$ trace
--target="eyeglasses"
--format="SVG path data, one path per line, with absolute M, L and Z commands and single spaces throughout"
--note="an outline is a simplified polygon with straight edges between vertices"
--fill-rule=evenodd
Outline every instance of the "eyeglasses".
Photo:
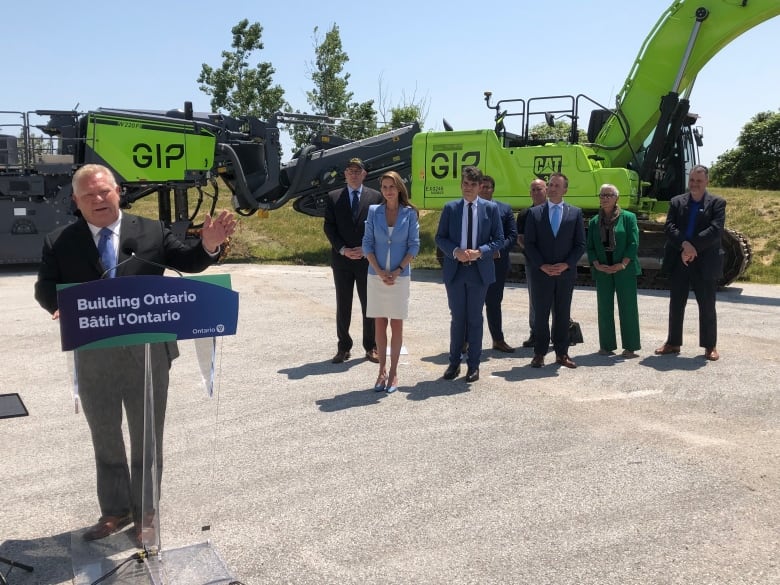
M 598 198 L 605 199 L 616 197 L 616 194 L 612 193 L 600 193 Z

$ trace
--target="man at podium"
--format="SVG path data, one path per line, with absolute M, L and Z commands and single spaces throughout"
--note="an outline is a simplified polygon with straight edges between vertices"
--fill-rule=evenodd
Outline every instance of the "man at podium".
M 67 283 L 81 283 L 98 279 L 139 275 L 162 275 L 165 267 L 187 272 L 201 272 L 217 260 L 222 243 L 235 231 L 236 221 L 233 215 L 223 210 L 214 220 L 206 214 L 199 242 L 192 245 L 183 243 L 159 221 L 124 213 L 120 209 L 120 188 L 112 172 L 104 166 L 89 164 L 78 168 L 72 179 L 73 198 L 81 217 L 75 222 L 46 235 L 35 291 L 35 298 L 56 320 L 59 316 L 56 285 Z M 146 510 L 142 510 L 145 354 L 143 344 L 124 347 L 78 350 L 76 364 L 80 400 L 91 433 L 96 462 L 97 492 L 101 515 L 97 523 L 85 530 L 84 539 L 94 540 L 106 537 L 133 522 L 135 541 L 141 543 L 142 530 L 148 530 L 149 503 L 145 501 Z M 158 482 L 162 471 L 162 443 L 170 363 L 179 354 L 175 343 L 156 343 L 151 345 L 152 376 L 154 387 L 154 400 L 157 474 Z M 122 406 L 126 413 L 131 446 L 129 467 L 122 433 Z

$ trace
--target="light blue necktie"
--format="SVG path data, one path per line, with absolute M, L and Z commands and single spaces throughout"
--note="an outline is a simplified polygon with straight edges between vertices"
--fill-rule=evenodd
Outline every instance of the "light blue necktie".
M 105 276 L 109 278 L 115 277 L 116 271 L 116 256 L 114 248 L 111 242 L 111 238 L 113 233 L 109 228 L 105 227 L 99 231 L 100 237 L 98 244 L 98 250 L 102 267 L 106 272 Z
M 557 205 L 553 205 L 551 208 L 551 224 L 552 230 L 554 235 L 557 236 L 561 221 L 561 208 Z

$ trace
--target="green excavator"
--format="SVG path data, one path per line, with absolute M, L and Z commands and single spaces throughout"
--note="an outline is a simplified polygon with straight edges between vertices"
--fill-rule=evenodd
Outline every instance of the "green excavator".
M 689 103 L 696 75 L 718 51 L 747 30 L 780 14 L 779 0 L 677 0 L 664 12 L 644 42 L 613 107 L 607 107 L 582 94 L 498 100 L 494 105 L 489 91 L 484 96 L 487 107 L 495 111 L 493 129 L 423 132 L 414 124 L 359 141 L 348 141 L 337 134 L 338 121 L 323 117 L 279 113 L 266 122 L 250 116 L 233 117 L 217 113 L 196 113 L 188 103 L 180 110 L 156 111 L 103 108 L 85 113 L 69 110 L 0 111 L 0 264 L 39 262 L 44 235 L 56 227 L 76 220 L 69 182 L 75 169 L 86 163 L 102 163 L 113 170 L 123 190 L 122 205 L 129 206 L 142 197 L 157 196 L 159 217 L 184 239 L 199 227 L 194 220 L 205 210 L 213 210 L 222 196 L 229 195 L 233 209 L 244 215 L 273 210 L 291 202 L 297 211 L 321 218 L 328 192 L 344 185 L 343 171 L 349 158 L 360 157 L 368 169 L 367 183 L 374 185 L 385 170 L 396 170 L 410 183 L 413 202 L 422 209 L 440 209 L 446 201 L 460 196 L 459 176 L 462 165 L 473 164 L 495 177 L 501 192 L 496 196 L 518 209 L 529 206 L 528 186 L 532 180 L 560 170 L 570 178 L 567 200 L 592 216 L 598 209 L 598 189 L 605 182 L 619 187 L 622 205 L 636 212 L 641 219 L 640 260 L 644 270 L 642 286 L 664 286 L 659 270 L 663 243 L 662 218 L 671 197 L 685 191 L 687 172 L 697 161 L 701 135 Z M 742 235 L 727 228 L 722 239 L 726 258 L 723 285 L 730 284 L 744 272 L 752 259 L 749 243 Z M 310 142 L 286 162 L 281 162 L 280 124 L 309 124 L 314 128 Z M 550 138 L 538 129 L 564 119 L 571 126 L 566 139 Z M 581 282 L 589 278 L 589 269 L 582 259 Z M 525 258 L 515 252 L 512 263 L 521 267 Z M 580 120 L 588 115 L 587 129 L 580 129 Z

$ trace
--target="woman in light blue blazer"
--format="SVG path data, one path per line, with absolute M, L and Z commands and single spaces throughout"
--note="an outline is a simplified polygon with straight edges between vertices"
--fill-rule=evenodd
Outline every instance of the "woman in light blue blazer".
M 411 262 L 419 252 L 420 244 L 418 214 L 417 209 L 410 203 L 407 189 L 400 175 L 393 170 L 382 175 L 380 182 L 384 203 L 370 206 L 366 223 L 362 247 L 369 264 L 367 284 L 367 301 L 366 316 L 375 318 L 376 344 L 379 361 L 379 373 L 374 387 L 375 391 L 391 393 L 397 391 L 398 381 L 397 370 L 402 344 L 403 321 L 408 315 L 411 273 Z M 391 330 L 390 353 L 390 369 L 386 371 L 387 343 L 387 328 L 389 322 Z

